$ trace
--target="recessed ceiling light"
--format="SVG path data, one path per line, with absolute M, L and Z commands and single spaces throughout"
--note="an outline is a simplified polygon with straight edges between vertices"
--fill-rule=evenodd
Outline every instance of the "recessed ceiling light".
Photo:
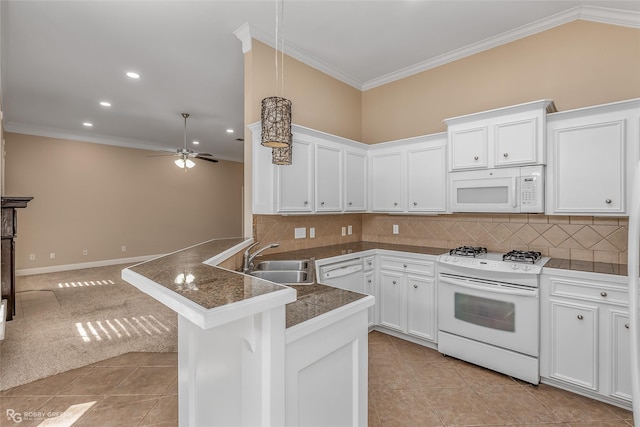
M 107 107 L 111 107 L 111 103 L 107 101 L 101 101 L 99 104 L 102 106 Z
M 135 72 L 127 72 L 126 75 L 131 78 L 133 79 L 137 79 L 140 78 L 140 74 L 139 74 Z
M 232 129 L 227 129 L 226 132 L 228 133 L 232 133 L 235 131 Z
M 83 122 L 83 125 L 86 127 L 92 127 L 93 125 L 92 123 L 88 122 Z
M 194 145 L 198 145 L 201 143 L 199 141 L 195 140 L 192 142 Z

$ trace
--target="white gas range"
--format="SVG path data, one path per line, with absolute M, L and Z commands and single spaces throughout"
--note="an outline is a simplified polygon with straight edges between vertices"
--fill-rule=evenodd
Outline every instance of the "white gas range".
M 533 384 L 539 384 L 539 277 L 543 266 L 549 259 L 538 252 L 526 251 L 514 251 L 504 254 L 487 252 L 486 248 L 464 246 L 452 250 L 438 258 L 438 293 L 439 321 L 438 348 L 440 352 L 523 380 Z

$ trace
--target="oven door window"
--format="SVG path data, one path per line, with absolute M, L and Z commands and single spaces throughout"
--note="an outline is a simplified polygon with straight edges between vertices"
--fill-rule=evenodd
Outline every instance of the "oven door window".
M 455 310 L 454 314 L 457 319 L 477 325 L 503 331 L 515 332 L 515 303 L 502 301 L 456 292 L 454 298 Z

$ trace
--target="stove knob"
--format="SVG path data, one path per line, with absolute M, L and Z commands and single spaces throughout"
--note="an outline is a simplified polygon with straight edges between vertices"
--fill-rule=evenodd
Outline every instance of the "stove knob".
M 513 270 L 517 270 L 519 268 L 518 265 L 514 264 L 513 263 L 512 268 Z
M 448 262 L 450 259 L 450 257 L 446 256 L 444 258 L 443 256 L 443 261 Z
M 522 268 L 526 271 L 529 271 L 530 270 L 530 266 L 526 265 Z
M 456 263 L 460 260 L 459 259 L 454 257 L 452 260 L 455 264 Z

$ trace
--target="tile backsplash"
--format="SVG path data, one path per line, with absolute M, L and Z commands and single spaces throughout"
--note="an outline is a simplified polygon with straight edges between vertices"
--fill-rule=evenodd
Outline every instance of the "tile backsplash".
M 627 264 L 627 252 L 628 219 L 622 218 L 579 216 L 550 216 L 539 214 L 459 214 L 427 216 L 372 214 L 346 214 L 342 215 L 312 215 L 294 216 L 254 215 L 254 237 L 264 244 L 278 242 L 281 246 L 273 251 L 279 252 L 344 243 L 362 240 L 366 241 L 446 248 L 451 248 L 463 245 L 486 246 L 490 251 L 505 252 L 514 249 L 526 249 L 540 251 L 545 256 L 577 260 Z M 298 227 L 306 227 L 306 239 L 294 239 L 294 229 Z M 342 236 L 342 227 L 352 226 L 352 235 Z M 316 238 L 309 238 L 309 227 L 315 227 Z M 393 225 L 398 225 L 398 234 L 393 234 Z

